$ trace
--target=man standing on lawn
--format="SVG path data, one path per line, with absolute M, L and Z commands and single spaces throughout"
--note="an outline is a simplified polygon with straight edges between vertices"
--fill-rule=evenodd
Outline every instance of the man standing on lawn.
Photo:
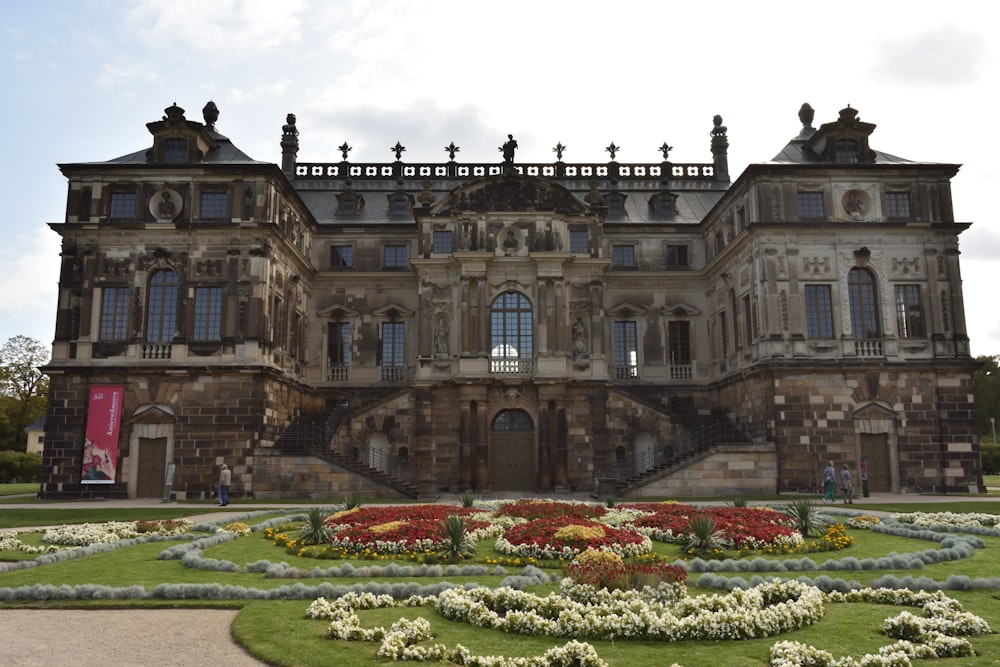
M 220 464 L 219 489 L 219 506 L 225 506 L 229 504 L 229 490 L 231 482 L 231 472 L 226 464 Z

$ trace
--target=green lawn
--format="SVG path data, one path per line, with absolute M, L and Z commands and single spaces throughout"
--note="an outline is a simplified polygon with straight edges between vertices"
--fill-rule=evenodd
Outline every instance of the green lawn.
M 774 638 L 734 642 L 681 642 L 669 644 L 633 641 L 591 641 L 602 658 L 613 667 L 640 667 L 678 663 L 686 667 L 765 666 L 771 644 L 781 639 L 800 641 L 833 652 L 834 656 L 867 654 L 891 642 L 879 632 L 884 619 L 902 611 L 897 607 L 863 604 L 830 604 L 821 623 Z M 327 622 L 304 618 L 310 600 L 270 601 L 143 601 L 75 601 L 71 606 L 242 606 L 232 632 L 254 655 L 272 665 L 310 667 L 333 664 L 354 665 L 373 664 L 376 644 L 323 639 Z M 295 584 L 316 585 L 324 579 L 267 579 L 263 574 L 215 572 L 185 568 L 178 560 L 160 561 L 157 556 L 170 542 L 146 544 L 40 567 L 0 573 L 0 588 L 34 584 L 104 584 L 110 586 L 142 585 L 148 589 L 161 583 L 226 584 L 266 589 Z M 429 608 L 373 610 L 358 612 L 364 626 L 389 625 L 401 616 L 429 618 L 436 633 L 434 641 L 451 646 L 461 643 L 476 653 L 527 657 L 566 643 L 566 639 L 511 635 L 445 620 Z M 864 582 L 884 574 L 926 576 L 940 581 L 955 573 L 982 578 L 996 575 L 1000 538 L 985 537 L 986 547 L 967 559 L 929 565 L 922 570 L 883 572 L 814 572 Z M 304 570 L 340 564 L 336 561 L 318 560 L 290 555 L 256 533 L 205 550 L 204 557 L 244 564 L 262 559 L 285 563 Z M 810 554 L 816 563 L 848 556 L 863 558 L 933 549 L 934 543 L 850 529 L 856 545 L 842 552 Z M 1000 629 L 1000 592 L 993 590 L 947 594 L 960 600 L 969 611 L 987 619 L 994 629 Z M 996 664 L 995 656 L 1000 654 L 1000 634 L 971 638 L 980 656 L 955 660 L 919 661 L 920 665 L 958 665 L 976 667 Z M 51 512 L 60 512 L 64 521 L 84 515 L 57 510 L 0 510 L 0 520 L 18 512 L 45 512 L 20 525 L 53 524 Z M 450 582 L 496 586 L 499 576 L 447 577 Z M 150 510 L 114 510 L 115 520 L 150 518 Z M 205 511 L 202 507 L 164 507 L 161 511 L 178 516 Z M 940 506 L 973 505 L 976 511 L 1000 511 L 1000 503 L 958 503 Z M 655 549 L 670 560 L 678 556 L 677 546 L 657 544 Z M 84 521 L 108 521 L 108 510 L 95 509 L 99 512 Z M 497 556 L 489 544 L 479 545 L 478 556 Z M 923 505 L 907 505 L 904 510 L 939 511 Z M 39 534 L 24 536 L 26 542 L 39 543 Z M 50 607 L 58 604 L 34 602 L 23 606 Z M 332 583 L 360 583 L 357 579 L 335 579 Z M 412 582 L 421 586 L 435 580 L 414 578 Z M 692 588 L 692 594 L 716 593 Z M 538 589 L 543 593 L 554 589 L 552 585 Z M 691 583 L 697 582 L 698 574 L 691 574 Z

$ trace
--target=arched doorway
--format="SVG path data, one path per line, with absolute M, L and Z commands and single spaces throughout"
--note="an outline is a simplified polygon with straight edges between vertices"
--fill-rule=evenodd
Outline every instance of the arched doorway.
M 511 491 L 521 491 L 534 490 L 536 485 L 535 444 L 534 424 L 529 414 L 523 410 L 517 409 L 501 410 L 492 421 L 492 444 L 490 462 L 491 485 L 494 490 Z

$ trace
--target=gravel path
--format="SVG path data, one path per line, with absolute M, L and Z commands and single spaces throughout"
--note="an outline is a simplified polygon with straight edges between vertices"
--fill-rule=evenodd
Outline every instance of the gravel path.
M 188 609 L 178 610 L 66 610 L 0 609 L 0 624 L 4 637 L 0 647 L 0 664 L 11 667 L 90 667 L 101 664 L 135 667 L 203 667 L 207 665 L 224 665 L 228 667 L 260 667 L 267 664 L 255 659 L 233 641 L 230 630 L 237 611 Z

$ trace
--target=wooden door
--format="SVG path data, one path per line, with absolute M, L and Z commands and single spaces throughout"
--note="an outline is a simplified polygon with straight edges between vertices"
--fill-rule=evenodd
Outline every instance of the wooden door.
M 136 497 L 160 497 L 163 492 L 163 487 L 165 478 L 167 442 L 167 438 L 140 438 L 138 445 L 139 456 L 136 492 Z
M 888 434 L 863 434 L 861 436 L 861 456 L 867 460 L 867 470 L 870 492 L 891 492 L 891 477 Z

